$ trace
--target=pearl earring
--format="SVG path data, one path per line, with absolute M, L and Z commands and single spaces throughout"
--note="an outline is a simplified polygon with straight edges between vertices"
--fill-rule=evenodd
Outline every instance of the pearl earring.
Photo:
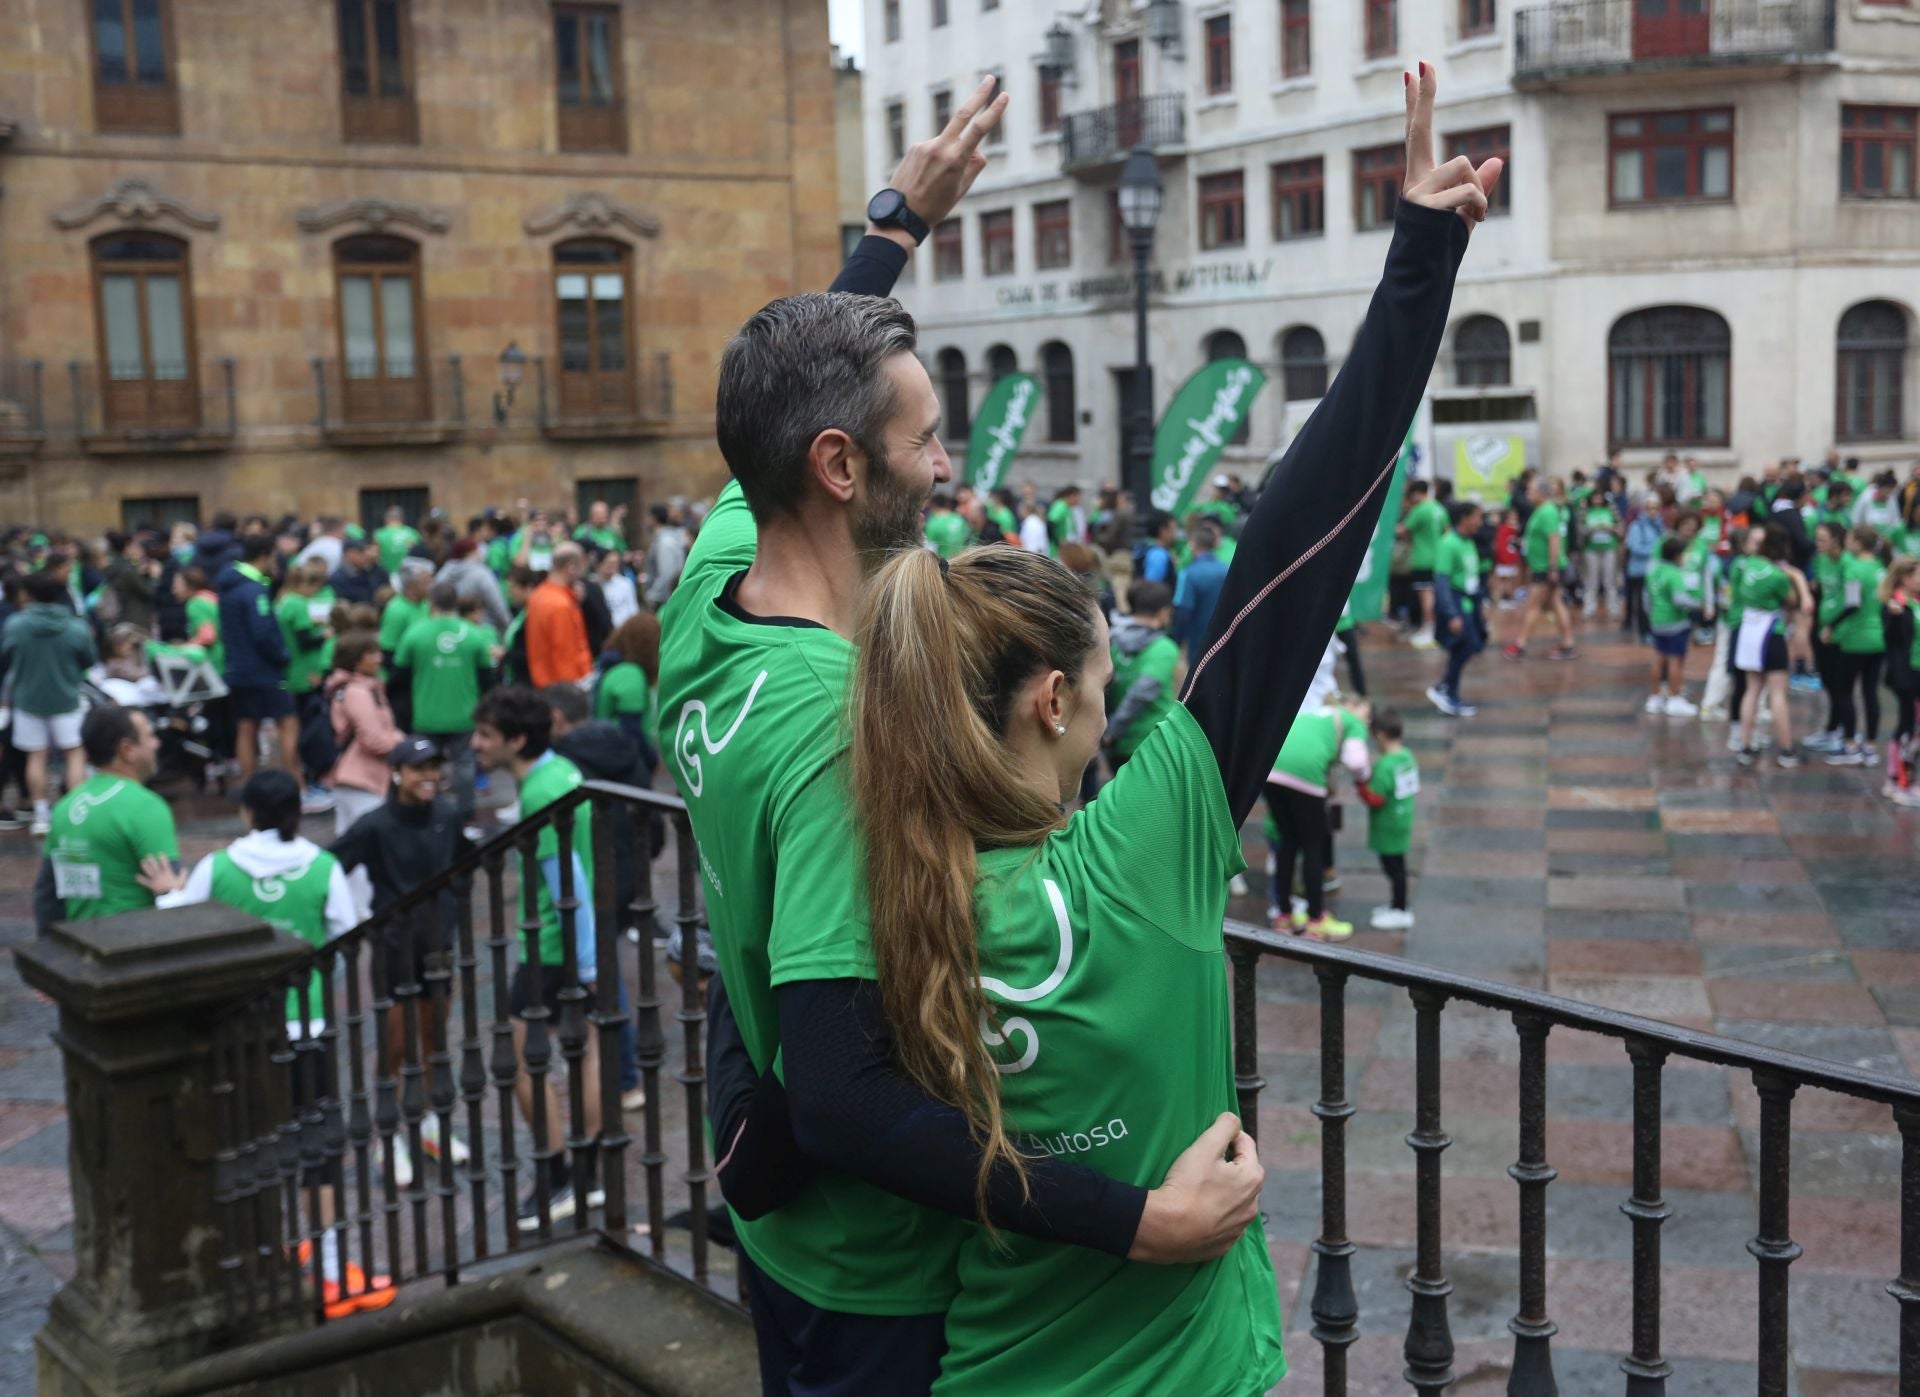
M 1062 736 L 1066 735 L 1067 729 L 1066 725 L 1056 724 L 1055 730 L 1057 735 Z

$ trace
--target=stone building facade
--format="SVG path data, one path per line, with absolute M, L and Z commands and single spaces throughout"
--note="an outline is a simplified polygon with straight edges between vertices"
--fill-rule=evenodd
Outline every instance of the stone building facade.
M 867 0 L 866 158 L 870 184 L 987 70 L 999 71 L 1014 101 L 984 174 L 901 284 L 952 426 L 962 428 L 994 378 L 1014 368 L 1039 374 L 1047 391 L 1013 473 L 1047 486 L 1118 479 L 1126 386 L 1133 361 L 1131 258 L 1113 206 L 1120 163 L 1136 142 L 1154 150 L 1166 192 L 1154 239 L 1150 337 L 1155 415 L 1207 359 L 1243 353 L 1267 372 L 1244 440 L 1226 449 L 1225 468 L 1254 474 L 1291 432 L 1345 357 L 1385 254 L 1404 123 L 1402 71 L 1423 58 L 1438 68 L 1437 151 L 1509 156 L 1497 214 L 1476 232 L 1428 398 L 1438 463 L 1465 434 L 1523 438 L 1529 460 L 1565 475 L 1622 447 L 1631 466 L 1686 452 L 1723 479 L 1784 454 L 1817 458 L 1828 446 L 1901 467 L 1920 454 L 1920 199 L 1916 199 L 1916 124 L 1920 122 L 1920 2 L 1904 0 L 1101 0 L 1047 7 L 965 0 Z
M 699 5 L 505 0 L 88 0 L 8 0 L 0 75 L 0 347 L 0 519 L 87 531 L 215 509 L 364 516 L 397 501 L 411 514 L 435 506 L 460 519 L 485 507 L 712 493 L 725 477 L 710 432 L 717 357 L 730 331 L 767 298 L 829 282 L 837 265 L 835 122 L 825 0 L 703 0 Z

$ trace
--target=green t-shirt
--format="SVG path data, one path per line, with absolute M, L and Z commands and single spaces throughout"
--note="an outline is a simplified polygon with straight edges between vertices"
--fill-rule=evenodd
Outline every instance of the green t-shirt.
M 1446 577 L 1456 596 L 1460 609 L 1469 615 L 1478 611 L 1481 563 L 1477 545 L 1456 531 L 1450 531 L 1439 540 L 1435 558 L 1435 573 Z
M 528 818 L 582 785 L 584 777 L 569 759 L 551 750 L 535 763 L 519 786 L 519 797 L 522 819 Z M 540 964 L 557 967 L 565 963 L 561 919 L 545 877 L 536 869 L 536 915 L 540 924 L 538 943 Z M 592 880 L 594 873 L 591 805 L 585 802 L 575 808 L 571 850 L 578 856 L 586 874 L 586 885 L 573 888 L 574 897 L 584 906 L 593 905 Z M 536 859 L 541 862 L 559 857 L 558 833 L 551 824 L 541 831 L 536 846 Z
M 1886 571 L 1876 558 L 1849 553 L 1841 560 L 1840 575 L 1845 606 L 1855 608 L 1852 614 L 1833 628 L 1833 642 L 1842 652 L 1852 654 L 1882 654 L 1886 648 L 1883 610 L 1878 590 Z
M 1405 519 L 1410 545 L 1409 566 L 1415 571 L 1433 571 L 1436 567 L 1436 555 L 1439 543 L 1449 524 L 1448 512 L 1439 502 L 1429 497 L 1411 509 Z
M 1552 547 L 1554 541 L 1562 538 L 1564 515 L 1560 507 L 1551 501 L 1542 501 L 1529 517 L 1524 534 L 1525 553 L 1528 567 L 1535 572 L 1545 572 L 1553 566 Z
M 1073 514 L 1070 506 L 1065 499 L 1055 499 L 1046 510 L 1050 556 L 1058 557 L 1059 547 L 1073 537 Z
M 1842 574 L 1843 555 L 1829 556 L 1816 552 L 1810 567 L 1810 579 L 1817 592 L 1816 627 L 1821 628 L 1830 627 L 1847 607 Z
M 987 517 L 998 527 L 1008 543 L 1017 543 L 1019 529 L 1017 520 L 1012 511 L 998 504 L 993 504 L 986 508 Z
M 485 555 L 487 565 L 497 578 L 504 580 L 513 568 L 513 547 L 509 537 L 499 536 L 487 542 Z
M 1743 619 L 1748 609 L 1782 612 L 1795 593 L 1793 582 L 1786 572 L 1771 560 L 1752 554 L 1745 560 L 1748 565 L 1736 578 L 1734 592 L 1735 602 Z M 1775 619 L 1773 630 L 1776 634 L 1785 634 L 1784 617 Z
M 401 563 L 421 540 L 420 534 L 409 525 L 401 524 L 382 527 L 375 532 L 374 538 L 382 568 L 390 574 L 396 571 Z
M 1127 728 L 1116 736 L 1113 748 L 1122 759 L 1131 758 L 1147 737 L 1177 702 L 1175 673 L 1179 658 L 1179 644 L 1163 633 L 1131 655 L 1125 654 L 1116 646 L 1112 648 L 1114 675 L 1110 690 L 1109 712 L 1116 709 L 1137 679 L 1148 677 L 1159 680 L 1160 693 L 1133 717 Z
M 317 689 L 331 668 L 334 646 L 332 638 L 324 637 L 332 602 L 290 592 L 283 594 L 276 605 L 276 616 L 289 656 L 286 682 L 288 691 L 296 695 Z M 316 646 L 309 643 L 315 639 L 320 640 Z
M 824 627 L 745 621 L 722 605 L 723 595 L 753 561 L 757 535 L 737 483 L 722 491 L 699 535 L 678 585 L 662 612 L 659 746 L 679 786 L 698 842 L 709 926 L 733 1011 L 756 1071 L 774 1064 L 779 1047 L 774 986 L 789 981 L 874 976 L 861 855 L 839 758 L 846 744 L 842 717 L 854 655 L 851 643 Z M 956 1291 L 955 1256 L 970 1224 L 920 1207 L 843 1174 L 821 1169 L 795 1199 L 760 1220 L 734 1222 L 751 1259 L 783 1286 L 822 1308 L 873 1315 L 927 1314 L 946 1310 Z
M 468 732 L 473 729 L 473 714 L 480 695 L 480 673 L 493 666 L 492 647 L 481 628 L 457 616 L 430 616 L 410 626 L 395 653 L 395 667 L 411 670 L 412 718 L 414 730 L 425 734 L 442 735 Z
M 637 714 L 645 716 L 650 740 L 657 725 L 657 693 L 649 684 L 644 670 L 637 663 L 623 662 L 610 667 L 602 676 L 595 694 L 595 717 L 599 719 L 616 719 Z
M 1245 866 L 1214 756 L 1202 730 L 1185 708 L 1176 707 L 1101 793 L 1039 847 L 985 851 L 976 890 L 981 981 L 996 1009 L 992 1038 L 1008 1126 L 1027 1150 L 1067 1159 L 1119 1180 L 1156 1187 L 1170 1164 L 1222 1111 L 1236 1110 L 1222 923 L 1229 879 Z M 1285 1374 L 1278 1297 L 1262 1227 L 1254 1225 L 1223 1258 L 1201 1265 L 1134 1264 L 1094 1250 L 972 1230 L 959 1256 L 960 1289 L 947 1313 L 938 1397 L 996 1397 L 1012 1393 L 1081 1397 L 1263 1393 Z
M 1603 552 L 1617 549 L 1620 543 L 1618 515 L 1611 505 L 1602 500 L 1596 500 L 1588 503 L 1582 517 L 1583 534 L 1586 548 L 1591 551 Z
M 251 914 L 284 933 L 297 936 L 319 949 L 328 941 L 325 914 L 331 872 L 338 860 L 324 849 L 300 872 L 256 880 L 237 865 L 227 850 L 212 855 L 211 899 Z M 325 1018 L 321 971 L 315 966 L 305 990 L 290 988 L 287 993 L 286 1018 L 289 1023 L 319 1022 Z
M 44 852 L 53 869 L 56 896 L 64 901 L 66 920 L 82 920 L 153 907 L 153 894 L 136 881 L 142 859 L 151 854 L 179 857 L 174 820 L 167 802 L 141 784 L 116 774 L 97 772 L 54 805 Z
M 196 593 L 187 600 L 185 609 L 189 638 L 197 635 L 203 626 L 212 625 L 213 640 L 206 648 L 206 657 L 215 671 L 224 675 L 224 646 L 220 639 L 220 617 L 217 597 Z
M 1379 756 L 1366 786 L 1371 793 L 1385 799 L 1385 805 L 1369 808 L 1368 848 L 1375 853 L 1404 856 L 1410 848 L 1417 798 L 1420 788 L 1420 773 L 1416 758 L 1410 750 L 1403 748 Z
M 381 649 L 389 655 L 396 655 L 404 638 L 414 624 L 428 616 L 430 607 L 426 601 L 415 602 L 396 592 L 391 598 L 381 616 L 378 639 Z
M 1742 622 L 1746 603 L 1745 586 L 1747 576 L 1762 560 L 1751 554 L 1742 554 L 1732 559 L 1727 570 L 1727 601 L 1725 620 L 1730 632 L 1736 635 Z
M 574 541 L 589 545 L 602 551 L 617 551 L 625 549 L 625 542 L 621 535 L 610 527 L 597 528 L 583 523 L 576 528 L 572 536 Z
M 1691 628 L 1690 614 L 1695 601 L 1689 576 L 1679 564 L 1657 559 L 1649 569 L 1646 586 L 1649 626 L 1657 632 L 1668 635 Z
M 1313 787 L 1324 787 L 1345 741 L 1356 737 L 1364 739 L 1368 728 L 1354 713 L 1341 709 L 1323 708 L 1302 712 L 1296 717 L 1281 751 L 1274 763 L 1274 769 Z
M 961 552 L 971 543 L 971 532 L 964 518 L 954 510 L 930 514 L 925 525 L 925 538 L 941 558 L 951 559 Z

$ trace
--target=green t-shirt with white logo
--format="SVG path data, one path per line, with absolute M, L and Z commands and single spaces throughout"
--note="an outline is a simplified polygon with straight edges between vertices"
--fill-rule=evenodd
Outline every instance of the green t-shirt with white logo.
M 947 511 L 930 514 L 925 524 L 924 533 L 926 540 L 942 558 L 952 559 L 971 543 L 971 531 L 965 519 L 955 511 Z
M 178 847 L 173 814 L 165 801 L 140 783 L 115 774 L 96 772 L 53 806 L 45 850 L 54 875 L 56 896 L 64 902 L 66 920 L 83 920 L 153 907 L 154 895 L 136 880 L 143 857 L 154 854 L 177 859 Z
M 405 524 L 382 526 L 374 535 L 381 566 L 389 575 L 397 570 L 401 562 L 409 555 L 412 548 L 420 543 L 422 537 L 416 530 Z
M 1781 613 L 1796 593 L 1793 582 L 1786 572 L 1771 560 L 1757 555 L 1751 555 L 1744 561 L 1748 564 L 1736 577 L 1733 595 L 1742 617 L 1750 609 Z M 1785 634 L 1784 617 L 1777 615 L 1772 628 L 1774 634 Z
M 1381 755 L 1375 762 L 1367 786 L 1373 794 L 1384 798 L 1386 804 L 1369 809 L 1368 848 L 1376 854 L 1405 855 L 1410 847 L 1417 799 L 1420 789 L 1420 772 L 1413 752 L 1403 747 Z
M 322 636 L 327 627 L 326 610 L 317 610 L 314 599 L 301 594 L 289 592 L 282 595 L 275 608 L 276 618 L 289 655 L 286 683 L 289 692 L 297 695 L 317 689 L 331 667 L 334 645 L 331 638 Z
M 1845 605 L 1854 609 L 1850 615 L 1833 627 L 1832 643 L 1843 652 L 1851 654 L 1881 654 L 1886 648 L 1883 612 L 1879 592 L 1885 569 L 1876 558 L 1849 553 L 1840 562 L 1840 578 Z
M 1222 1112 L 1236 1109 L 1222 922 L 1229 879 L 1245 866 L 1213 752 L 1191 713 L 1177 704 L 1103 791 L 1039 847 L 984 851 L 976 891 L 981 980 L 994 1011 L 989 1049 L 1001 1066 L 1000 1090 L 1009 1129 L 1028 1152 L 1055 1155 L 1140 1186 L 1158 1186 L 1171 1162 Z M 936 1396 L 1263 1393 L 1285 1374 L 1278 1297 L 1262 1227 L 1256 1224 L 1221 1259 L 1198 1265 L 1148 1266 L 1084 1248 L 974 1230 L 963 1248 Z
M 1659 559 L 1650 567 L 1646 585 L 1649 627 L 1657 633 L 1668 635 L 1687 630 L 1691 625 L 1691 612 L 1697 600 L 1690 590 L 1692 583 L 1689 575 L 1679 564 Z
M 568 758 L 550 750 L 532 766 L 518 788 L 522 819 L 526 819 L 578 788 L 585 778 Z M 539 922 L 538 950 L 540 963 L 545 966 L 564 965 L 563 924 L 545 877 L 536 868 L 536 915 Z M 592 906 L 594 869 L 591 804 L 583 801 L 573 811 L 572 852 L 579 857 L 587 882 L 573 889 L 574 898 L 584 906 Z M 559 858 L 559 834 L 551 823 L 541 830 L 536 845 L 536 859 L 540 862 Z
M 1617 549 L 1620 543 L 1618 515 L 1610 504 L 1601 499 L 1590 500 L 1581 516 L 1585 546 L 1590 551 L 1604 552 Z
M 1470 615 L 1478 612 L 1479 600 L 1480 555 L 1474 542 L 1455 531 L 1449 531 L 1438 543 L 1435 558 L 1435 573 L 1446 577 L 1455 595 L 1460 611 Z
M 407 630 L 396 652 L 396 666 L 411 671 L 412 719 L 414 730 L 435 736 L 472 731 L 474 710 L 479 698 L 481 672 L 493 666 L 492 647 L 483 629 L 460 617 L 442 615 L 419 620 Z
M 1433 571 L 1436 567 L 1436 553 L 1442 537 L 1449 527 L 1449 519 L 1446 508 L 1437 501 L 1428 497 L 1409 511 L 1404 521 L 1408 534 L 1410 548 L 1409 565 L 1414 571 Z
M 709 924 L 732 1008 L 754 1065 L 765 1071 L 779 1051 L 774 986 L 790 981 L 874 977 L 861 858 L 840 760 L 846 744 L 842 715 L 855 653 L 849 641 L 820 626 L 743 619 L 729 600 L 735 579 L 753 563 L 756 534 L 738 484 L 728 484 L 707 518 L 674 594 L 662 611 L 659 748 L 685 799 L 699 848 Z M 788 1289 L 822 1308 L 872 1315 L 928 1314 L 945 1310 L 955 1293 L 954 1257 L 971 1224 L 921 1208 L 843 1174 L 821 1170 L 797 1198 L 762 1219 L 734 1222 L 752 1261 Z
M 1816 625 L 1820 628 L 1831 626 L 1847 607 L 1842 571 L 1843 555 L 1830 556 L 1816 552 L 1810 567 L 1810 580 L 1817 593 Z
M 256 916 L 281 932 L 297 936 L 318 949 L 327 942 L 325 915 L 331 873 L 337 859 L 322 849 L 301 871 L 255 879 L 237 865 L 227 850 L 212 855 L 211 899 Z M 286 1016 L 288 1023 L 320 1022 L 325 1018 L 320 969 L 314 968 L 305 989 L 288 989 Z
M 1524 534 L 1525 553 L 1528 567 L 1535 572 L 1544 572 L 1552 566 L 1552 544 L 1555 539 L 1562 539 L 1564 517 L 1561 508 L 1551 501 L 1542 501 L 1528 518 Z

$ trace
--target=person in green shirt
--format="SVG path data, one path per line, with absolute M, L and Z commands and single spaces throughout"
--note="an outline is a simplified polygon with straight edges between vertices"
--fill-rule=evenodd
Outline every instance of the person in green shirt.
M 399 571 L 402 562 L 421 541 L 421 534 L 405 522 L 404 511 L 397 505 L 386 510 L 384 525 L 374 532 L 381 568 L 391 577 Z
M 1113 770 L 1118 771 L 1174 705 L 1182 666 L 1179 646 L 1168 633 L 1173 617 L 1173 593 L 1165 583 L 1136 580 L 1129 589 L 1128 599 L 1131 615 L 1114 619 L 1111 635 L 1113 682 L 1109 691 L 1114 698 L 1104 737 Z
M 483 518 L 481 536 L 484 546 L 484 559 L 489 568 L 504 585 L 514 566 L 514 552 L 512 537 L 517 530 L 514 519 L 490 510 Z
M 659 758 L 654 738 L 658 728 L 658 683 L 661 630 L 658 616 L 644 610 L 621 624 L 610 638 L 609 649 L 618 659 L 602 673 L 594 695 L 593 717 L 614 722 L 638 742 L 650 771 Z
M 1366 780 L 1371 768 L 1365 733 L 1370 712 L 1363 699 L 1353 708 L 1323 707 L 1300 712 L 1294 719 L 1267 778 L 1264 795 L 1267 812 L 1263 829 L 1273 859 L 1269 919 L 1274 930 L 1286 929 L 1319 940 L 1343 940 L 1352 934 L 1352 924 L 1333 916 L 1325 907 L 1326 875 L 1332 856 L 1332 833 L 1328 813 L 1334 771 L 1343 765 L 1358 784 Z M 1299 869 L 1303 902 L 1292 899 L 1295 867 Z
M 1649 570 L 1646 588 L 1653 653 L 1650 659 L 1650 692 L 1644 708 L 1647 713 L 1684 717 L 1697 716 L 1698 708 L 1685 698 L 1685 662 L 1692 630 L 1693 593 L 1690 576 L 1680 564 L 1687 545 L 1679 534 L 1668 534 L 1660 542 L 1657 558 Z
M 1420 784 L 1420 771 L 1416 758 L 1404 745 L 1404 724 L 1398 712 L 1383 708 L 1372 715 L 1370 729 L 1379 751 L 1368 779 L 1356 788 L 1368 811 L 1368 848 L 1378 855 L 1390 887 L 1390 904 L 1373 910 L 1369 924 L 1376 930 L 1407 930 L 1415 924 L 1409 907 L 1407 862 Z
M 457 813 L 465 820 L 475 809 L 475 762 L 472 745 L 475 709 L 482 690 L 494 682 L 496 661 L 493 644 L 482 629 L 459 615 L 460 599 L 454 584 L 438 581 L 429 590 L 429 615 L 409 626 L 395 653 L 390 691 L 409 693 L 410 730 L 434 739 L 442 753 L 448 777 L 448 791 Z
M 1046 510 L 1046 523 L 1049 555 L 1057 558 L 1061 547 L 1067 542 L 1080 540 L 1083 532 L 1078 516 L 1081 492 L 1077 485 L 1069 485 L 1057 494 Z
M 1832 620 L 1821 625 L 1820 637 L 1833 647 L 1837 686 L 1835 696 L 1843 747 L 1826 758 L 1828 765 L 1873 765 L 1879 761 L 1876 749 L 1880 715 L 1879 689 L 1886 644 L 1880 589 L 1886 571 L 1878 556 L 1882 540 L 1873 528 L 1863 525 L 1854 527 L 1847 536 L 1847 551 L 1837 567 L 1842 607 Z M 1860 691 L 1857 708 L 1853 693 Z
M 1581 529 L 1584 596 L 1583 613 L 1590 618 L 1601 613 L 1601 597 L 1605 598 L 1605 615 L 1614 616 L 1619 614 L 1621 603 L 1619 560 L 1624 526 L 1611 496 L 1604 491 L 1595 489 L 1579 504 Z
M 403 564 L 396 580 L 396 589 L 381 613 L 378 637 L 389 667 L 393 665 L 402 642 L 413 625 L 427 616 L 429 611 L 428 598 L 433 582 L 432 565 L 423 559 L 410 559 Z
M 1481 507 L 1472 500 L 1459 500 L 1451 508 L 1452 529 L 1441 538 L 1436 554 L 1435 601 L 1439 639 L 1448 652 L 1448 666 L 1441 681 L 1427 690 L 1427 699 L 1448 716 L 1473 717 L 1479 710 L 1464 699 L 1459 689 L 1466 665 L 1484 648 L 1488 637 L 1482 569 L 1477 540 L 1484 519 Z
M 201 648 L 214 671 L 224 677 L 225 653 L 220 638 L 219 598 L 205 572 L 197 566 L 187 566 L 176 573 L 173 584 L 174 595 L 183 605 L 186 624 L 185 643 Z
M 1552 659 L 1570 660 L 1576 655 L 1570 611 L 1566 604 L 1561 583 L 1566 559 L 1564 509 L 1548 497 L 1547 486 L 1537 475 L 1527 485 L 1527 497 L 1532 506 L 1523 534 L 1523 551 L 1529 578 L 1528 600 L 1516 638 L 1503 649 L 1509 659 L 1522 659 L 1535 624 L 1550 617 L 1557 623 L 1561 643 L 1549 654 Z
M 1823 754 L 1837 753 L 1846 745 L 1841 729 L 1842 705 L 1838 651 L 1828 638 L 1829 630 L 1845 609 L 1845 594 L 1841 566 L 1846 553 L 1846 524 L 1823 519 L 1813 529 L 1815 552 L 1809 568 L 1809 581 L 1816 603 L 1811 637 L 1816 671 L 1828 706 L 1822 731 L 1807 738 L 1802 745 L 1809 751 Z
M 985 508 L 986 516 L 1001 533 L 1001 541 L 1013 546 L 1019 546 L 1019 524 L 1012 492 L 1004 487 L 992 491 L 987 498 Z
M 1782 768 L 1799 767 L 1805 759 L 1793 744 L 1788 694 L 1787 613 L 1812 607 L 1805 581 L 1788 563 L 1790 544 L 1785 530 L 1775 523 L 1759 528 L 1759 545 L 1737 578 L 1732 603 L 1740 617 L 1733 648 L 1733 664 L 1746 681 L 1740 699 L 1740 765 L 1750 767 L 1759 760 L 1753 735 L 1763 689 L 1767 696 L 1777 749 L 1776 760 Z
M 42 933 L 55 921 L 88 919 L 153 907 L 155 894 L 178 887 L 178 846 L 173 815 L 166 801 L 146 787 L 157 764 L 158 740 L 146 714 L 138 709 L 103 703 L 88 710 L 81 724 L 81 746 L 93 773 L 52 807 L 42 862 L 33 889 L 35 923 Z
M 594 552 L 624 552 L 627 546 L 624 530 L 626 507 L 622 505 L 611 511 L 604 500 L 593 500 L 588 507 L 588 518 L 574 530 L 572 536 L 574 541 L 590 545 Z
M 331 626 L 332 594 L 326 583 L 329 572 L 324 558 L 316 557 L 289 569 L 274 612 L 288 655 L 287 690 L 293 699 L 302 734 L 306 732 L 316 713 L 324 709 L 326 701 L 320 689 L 332 667 L 334 645 Z M 333 797 L 323 784 L 327 773 L 307 763 L 303 806 L 308 814 L 325 813 L 333 808 Z
M 930 501 L 928 516 L 924 528 L 924 542 L 941 557 L 947 559 L 955 557 L 972 543 L 971 531 L 965 520 L 957 511 L 953 495 L 945 490 L 936 490 Z
M 1434 573 L 1439 542 L 1449 527 L 1447 508 L 1431 496 L 1431 487 L 1425 480 L 1412 480 L 1407 486 L 1408 507 L 1402 523 L 1409 545 L 1409 563 L 1412 589 L 1417 597 L 1420 609 L 1417 628 L 1409 643 L 1416 649 L 1432 649 L 1437 643 L 1434 633 L 1435 608 L 1434 597 Z
M 554 1222 L 571 1217 L 579 1207 L 597 1207 L 605 1200 L 593 1177 L 574 1181 L 562 1142 L 570 1132 L 552 1072 L 546 1076 L 543 1106 L 537 1111 L 531 1078 L 525 1069 L 528 1018 L 536 1019 L 544 1036 L 556 1015 L 562 990 L 575 984 L 591 993 L 598 976 L 591 805 L 583 803 L 574 808 L 571 844 L 564 857 L 554 825 L 545 825 L 538 836 L 532 868 L 522 870 L 535 879 L 536 958 L 527 960 L 525 944 L 508 993 L 516 1058 L 521 1065 L 514 1087 L 517 1106 L 534 1131 L 536 1155 L 549 1157 L 545 1176 L 537 1179 L 519 1208 L 518 1225 L 523 1232 L 539 1228 L 543 1194 Z M 584 783 L 577 766 L 551 749 L 552 712 L 545 700 L 530 687 L 511 685 L 489 690 L 472 713 L 474 758 L 490 772 L 510 771 L 519 789 L 520 819 L 525 822 Z M 571 1130 L 595 1139 L 601 1129 L 597 1034 L 589 1031 L 581 1069 L 585 1085 L 585 1120 L 571 1122 Z M 569 891 L 577 904 L 572 913 L 573 943 L 565 943 L 565 923 L 558 909 Z

